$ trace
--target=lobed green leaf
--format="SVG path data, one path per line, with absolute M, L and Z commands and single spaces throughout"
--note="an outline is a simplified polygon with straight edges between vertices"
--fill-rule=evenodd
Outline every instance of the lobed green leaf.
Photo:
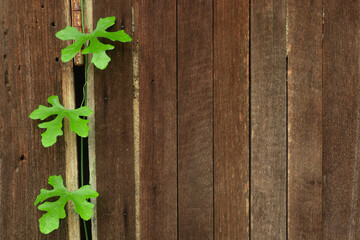
M 71 60 L 77 53 L 81 51 L 82 46 L 89 40 L 89 46 L 85 48 L 82 52 L 84 54 L 93 53 L 92 62 L 98 68 L 102 70 L 106 68 L 111 59 L 106 53 L 106 51 L 114 49 L 114 46 L 108 44 L 104 44 L 99 41 L 97 37 L 107 38 L 113 41 L 128 42 L 132 40 L 131 37 L 122 30 L 115 32 L 108 32 L 105 30 L 114 25 L 115 21 L 115 17 L 108 17 L 104 18 L 100 18 L 97 24 L 96 28 L 92 33 L 86 34 L 79 32 L 76 28 L 68 26 L 64 29 L 56 33 L 56 37 L 62 40 L 75 40 L 75 42 L 69 46 L 62 50 L 62 54 L 61 57 L 63 62 L 67 62 Z
M 96 191 L 92 190 L 88 184 L 75 191 L 68 191 L 64 185 L 62 177 L 54 175 L 49 177 L 48 183 L 53 186 L 53 190 L 41 189 L 40 193 L 35 200 L 34 205 L 35 206 L 49 198 L 54 197 L 59 197 L 58 201 L 52 202 L 46 202 L 38 206 L 38 209 L 46 212 L 39 220 L 39 228 L 42 233 L 47 234 L 54 230 L 59 228 L 59 221 L 66 217 L 65 207 L 66 203 L 70 200 L 74 202 L 75 207 L 75 211 L 85 220 L 89 220 L 91 218 L 94 205 L 86 200 L 90 198 L 95 198 L 99 195 Z
M 42 144 L 45 148 L 51 146 L 56 143 L 57 137 L 63 135 L 62 127 L 63 125 L 62 121 L 65 116 L 69 119 L 70 125 L 70 129 L 77 134 L 82 137 L 87 137 L 89 129 L 88 124 L 89 120 L 83 119 L 79 116 L 89 116 L 93 113 L 88 106 L 86 106 L 73 110 L 69 110 L 64 107 L 60 104 L 58 96 L 49 96 L 48 101 L 53 107 L 47 107 L 40 105 L 38 109 L 35 110 L 28 116 L 32 119 L 38 119 L 43 120 L 53 115 L 57 115 L 56 118 L 50 121 L 39 124 L 39 128 L 44 128 L 47 130 L 41 134 L 42 138 Z

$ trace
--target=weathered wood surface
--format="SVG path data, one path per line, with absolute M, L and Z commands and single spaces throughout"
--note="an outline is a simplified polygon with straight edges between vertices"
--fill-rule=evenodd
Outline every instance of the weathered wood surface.
M 134 152 L 133 125 L 133 110 L 132 106 L 133 100 L 132 47 L 132 43 L 110 43 L 115 46 L 115 50 L 106 52 L 112 58 L 105 71 L 94 69 L 95 118 L 95 142 L 96 164 L 96 188 L 100 195 L 97 200 L 97 231 L 98 239 L 135 239 L 135 201 Z M 99 18 L 107 16 L 116 16 L 116 24 L 108 30 L 113 31 L 120 29 L 124 29 L 127 33 L 131 34 L 132 30 L 132 19 L 131 0 L 125 0 L 117 1 L 116 5 L 122 7 L 114 7 L 114 1 L 108 0 L 93 2 L 93 18 L 95 27 Z
M 96 148 L 95 124 L 96 113 L 95 104 L 95 93 L 94 70 L 95 68 L 93 64 L 88 67 L 87 92 L 87 101 L 86 103 L 89 108 L 93 110 L 93 114 L 87 117 L 89 121 L 88 126 L 89 126 L 88 145 L 89 176 L 89 183 L 92 189 L 96 191 L 96 184 L 97 180 L 96 175 Z M 93 1 L 85 1 L 84 4 L 85 8 L 84 13 L 84 20 L 86 27 L 89 32 L 92 32 L 94 28 L 93 17 Z M 94 206 L 93 210 L 93 214 L 91 218 L 91 229 L 89 229 L 89 236 L 91 235 L 92 240 L 98 240 L 97 215 L 97 198 L 93 198 L 89 200 Z M 82 61 L 81 56 L 76 60 L 76 56 L 74 60 L 74 66 L 76 63 L 76 61 Z M 85 55 L 83 60 L 85 64 Z
M 69 119 L 64 118 L 64 129 L 65 153 L 65 157 L 66 163 L 64 181 L 66 182 L 65 187 L 70 191 L 76 191 L 79 187 L 79 176 L 77 144 L 77 134 L 71 131 Z M 75 77 L 72 62 L 62 64 L 64 65 L 62 73 L 63 106 L 68 109 L 76 109 L 75 84 Z M 69 201 L 66 205 L 68 228 L 68 239 L 80 239 L 81 235 L 80 223 L 80 219 L 79 215 L 75 210 L 75 206 L 73 202 Z M 65 9 L 71 9 L 71 6 L 65 5 Z M 72 41 L 67 41 L 67 45 L 72 44 Z M 63 28 L 67 26 L 59 26 L 59 30 Z M 67 10 L 64 14 L 68 14 Z M 58 49 L 58 53 L 61 51 Z M 69 2 L 66 3 L 70 4 Z
M 322 92 L 322 5 L 321 1 L 302 1 L 290 0 L 288 3 L 288 42 L 287 46 L 288 52 L 288 169 L 288 233 L 289 239 L 322 239 Z
M 178 120 L 178 227 L 178 239 L 213 239 L 213 154 L 213 52 L 212 1 L 206 0 L 197 1 L 187 0 L 179 0 L 178 5 Z
M 229 1 L 214 1 L 214 100 L 214 215 L 214 239 L 249 239 L 249 0 Z
M 134 43 L 138 49 L 140 116 L 140 218 L 140 239 L 177 239 L 177 124 L 176 61 L 176 1 L 156 1 L 140 0 L 134 2 L 135 16 L 135 34 Z
M 360 233 L 360 220 L 359 207 L 360 203 L 359 190 L 359 179 L 360 157 L 359 152 L 360 134 L 359 130 L 360 124 L 360 90 L 359 69 L 360 49 L 359 42 L 360 20 L 360 6 L 358 1 L 340 1 L 330 0 L 324 2 L 323 78 L 323 178 L 324 182 L 323 199 L 323 219 L 324 239 L 359 239 Z
M 68 44 L 55 38 L 55 32 L 70 24 L 69 11 L 69 5 L 59 1 L 26 1 L 0 0 L 0 52 L 1 56 L 0 73 L 1 78 L 0 89 L 0 216 L 0 239 L 69 239 L 68 234 L 67 220 L 60 220 L 60 229 L 48 235 L 40 234 L 38 220 L 45 213 L 38 210 L 33 204 L 41 188 L 51 188 L 47 183 L 49 176 L 61 174 L 65 181 L 65 169 L 66 165 L 64 137 L 60 135 L 56 144 L 48 148 L 44 148 L 41 144 L 41 133 L 45 130 L 39 129 L 37 125 L 41 121 L 33 121 L 27 116 L 41 104 L 47 105 L 47 98 L 52 95 L 58 95 L 63 102 L 63 84 L 71 82 L 72 68 L 71 64 L 63 64 L 59 61 L 60 55 L 60 50 Z
M 251 181 L 250 185 L 251 193 L 251 239 L 286 239 L 286 216 L 287 212 L 286 179 L 287 166 L 286 145 L 286 27 L 286 11 L 285 0 L 279 1 L 251 1 L 251 47 L 250 51 L 251 57 L 251 97 Z
M 133 35 L 133 43 L 115 43 L 115 50 L 107 52 L 112 59 L 106 71 L 95 70 L 91 103 L 95 110 L 95 129 L 90 152 L 96 165 L 96 187 L 99 194 L 94 233 L 100 239 L 340 239 L 357 239 L 360 233 L 359 194 L 360 91 L 359 74 L 359 2 L 326 0 L 322 1 L 243 1 L 189 1 L 104 0 L 92 2 L 94 24 L 100 17 L 116 16 L 118 22 L 111 30 L 123 29 Z M 75 139 L 74 135 L 59 137 L 56 145 L 46 149 L 41 146 L 41 129 L 27 116 L 40 104 L 45 105 L 48 96 L 55 94 L 69 107 L 73 106 L 73 81 L 72 62 L 63 64 L 59 61 L 61 49 L 68 44 L 55 39 L 54 33 L 70 24 L 69 1 L 56 3 L 0 0 L 0 27 L 0 179 L 0 239 L 76 239 L 78 225 L 62 219 L 60 229 L 49 235 L 40 234 L 37 221 L 43 213 L 32 205 L 41 188 L 50 188 L 47 183 L 49 175 L 60 174 L 76 188 L 75 148 L 70 146 Z

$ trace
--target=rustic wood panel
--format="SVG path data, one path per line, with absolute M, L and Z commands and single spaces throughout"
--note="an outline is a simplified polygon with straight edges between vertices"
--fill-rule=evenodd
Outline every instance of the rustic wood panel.
M 47 98 L 51 95 L 59 95 L 62 102 L 62 81 L 68 82 L 72 76 L 72 66 L 68 64 L 63 64 L 59 61 L 60 55 L 60 50 L 68 44 L 55 38 L 55 33 L 70 23 L 69 18 L 69 6 L 60 1 L 26 1 L 0 0 L 0 51 L 1 55 L 0 74 L 1 78 L 0 89 L 0 210 L 0 239 L 68 239 L 67 220 L 60 220 L 60 229 L 48 235 L 40 234 L 38 220 L 45 213 L 38 210 L 33 204 L 41 188 L 51 188 L 47 183 L 50 175 L 62 175 L 65 180 L 65 150 L 64 137 L 58 137 L 58 142 L 53 146 L 45 149 L 41 144 L 41 133 L 45 130 L 39 129 L 37 125 L 41 121 L 34 121 L 29 118 L 29 114 L 41 104 L 47 106 Z
M 289 239 L 322 239 L 322 1 L 301 1 L 291 0 L 288 3 L 288 43 L 287 47 L 288 51 L 288 159 L 289 163 L 288 168 L 288 232 Z
M 344 1 L 326 0 L 324 4 L 324 47 L 323 97 L 323 174 L 324 186 L 323 207 L 324 239 L 358 239 L 360 232 L 360 215 L 359 207 L 360 203 L 359 192 L 359 150 L 360 134 L 359 130 L 360 124 L 360 95 L 359 68 L 360 50 L 359 46 L 360 12 L 358 1 Z
M 95 119 L 96 115 L 95 102 L 95 96 L 94 68 L 95 68 L 93 64 L 91 64 L 88 69 L 87 96 L 87 106 L 93 110 L 93 114 L 87 117 L 89 121 L 88 149 L 89 171 L 89 183 L 92 189 L 96 191 L 96 184 L 97 180 L 96 175 L 96 145 L 95 138 L 96 140 L 95 131 Z M 84 21 L 87 28 L 89 32 L 92 32 L 94 28 L 93 23 L 93 1 L 84 1 Z M 98 240 L 97 223 L 97 198 L 93 198 L 89 200 L 94 206 L 93 210 L 93 214 L 91 218 L 91 234 L 92 240 Z M 85 55 L 84 60 L 85 63 Z M 81 60 L 81 56 L 79 59 Z
M 96 124 L 90 154 L 96 153 L 96 186 L 100 193 L 93 227 L 95 239 L 106 239 L 357 239 L 360 234 L 359 189 L 360 153 L 360 114 L 359 49 L 360 7 L 357 1 L 324 0 L 320 1 L 275 1 L 255 0 L 219 1 L 203 0 L 197 1 L 93 0 L 94 10 L 88 9 L 88 18 L 97 22 L 100 17 L 117 16 L 117 23 L 111 30 L 124 29 L 135 37 L 132 43 L 115 43 L 115 50 L 107 52 L 112 59 L 106 71 L 95 70 L 93 86 L 95 99 L 89 99 L 96 112 Z M 75 134 L 70 134 L 65 120 L 65 133 L 54 146 L 44 149 L 41 144 L 41 129 L 27 116 L 40 104 L 47 105 L 46 98 L 54 94 L 59 95 L 64 105 L 73 108 L 74 102 L 72 62 L 63 64 L 60 60 L 60 50 L 69 44 L 55 38 L 55 33 L 70 24 L 70 2 L 0 0 L 0 27 L 0 198 L 0 239 L 79 239 L 77 215 L 72 211 L 70 219 L 61 220 L 60 228 L 47 236 L 38 231 L 38 219 L 44 214 L 32 205 L 41 188 L 49 188 L 47 181 L 50 175 L 61 174 L 69 187 L 76 189 L 77 182 Z
M 138 48 L 139 83 L 140 115 L 140 231 L 141 239 L 177 239 L 177 146 L 176 71 L 176 1 L 157 1 L 139 0 L 134 2 L 135 16 L 135 43 Z
M 249 0 L 244 0 L 238 1 L 214 1 L 214 8 L 214 199 L 214 215 L 215 239 L 249 239 Z
M 132 106 L 133 100 L 132 67 L 132 43 L 110 43 L 115 46 L 115 50 L 107 52 L 111 60 L 106 70 L 94 69 L 95 118 L 95 141 L 96 163 L 96 184 L 97 190 L 100 194 L 97 200 L 97 229 L 98 239 L 135 239 L 135 201 L 134 152 L 133 127 L 133 110 Z M 125 0 L 117 1 L 116 6 L 113 0 L 105 0 L 103 1 L 93 1 L 93 23 L 95 27 L 100 17 L 111 16 L 116 16 L 116 23 L 109 31 L 123 29 L 131 35 L 132 27 L 132 21 L 131 0 Z
M 286 16 L 285 1 L 252 1 L 251 2 L 251 96 L 251 219 L 251 239 L 286 239 L 286 181 L 287 162 L 286 149 L 286 34 L 285 30 Z
M 178 128 L 178 191 L 179 239 L 213 239 L 213 50 L 212 1 L 208 0 L 195 1 L 187 0 L 178 0 L 178 7 Z

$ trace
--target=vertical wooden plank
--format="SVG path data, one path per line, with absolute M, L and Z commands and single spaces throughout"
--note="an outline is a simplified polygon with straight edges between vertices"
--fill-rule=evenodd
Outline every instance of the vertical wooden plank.
M 65 149 L 66 169 L 65 167 L 66 176 L 64 180 L 66 182 L 65 187 L 70 191 L 76 191 L 79 187 L 78 165 L 77 142 L 77 137 L 76 133 L 72 132 L 70 128 L 70 123 L 68 118 L 64 118 L 64 133 Z M 63 100 L 63 106 L 68 109 L 75 109 L 76 107 L 74 73 L 72 70 L 73 62 L 69 62 L 71 63 L 63 64 L 62 72 L 63 82 L 62 80 Z M 81 235 L 80 230 L 80 219 L 79 215 L 75 210 L 75 206 L 73 202 L 69 201 L 66 205 L 67 214 L 68 230 L 68 239 L 80 239 Z M 72 44 L 69 40 L 67 44 Z M 62 26 L 63 29 L 67 26 Z M 71 8 L 67 5 L 66 6 L 70 8 Z
M 286 239 L 286 181 L 287 162 L 286 149 L 286 29 L 286 11 L 285 0 L 278 1 L 252 0 L 251 5 L 251 125 L 251 222 L 251 239 Z
M 70 191 L 74 191 L 79 188 L 78 163 L 77 141 L 77 137 L 76 133 L 72 132 L 70 128 L 70 123 L 68 118 L 64 118 L 64 133 L 65 149 L 66 169 L 65 167 L 66 175 L 65 183 L 66 188 Z M 66 68 L 70 68 L 72 70 L 73 64 L 73 60 L 68 63 L 63 65 L 63 79 L 62 83 L 63 95 L 63 104 L 65 108 L 70 109 L 76 109 L 75 88 L 75 84 L 74 73 L 73 71 L 66 71 Z M 81 239 L 80 226 L 80 219 L 79 215 L 75 210 L 75 206 L 73 202 L 69 201 L 66 205 L 67 214 L 68 230 L 68 239 Z M 66 8 L 71 10 L 71 5 L 69 1 L 63 3 L 66 7 Z M 69 46 L 73 41 L 68 41 Z M 66 26 L 62 26 L 63 30 Z M 72 25 L 69 22 L 68 25 Z
M 214 224 L 215 239 L 249 239 L 249 0 L 240 0 L 238 1 L 214 1 L 214 8 L 214 195 L 215 199 L 214 212 L 215 219 Z
M 288 5 L 288 114 L 288 159 L 289 163 L 288 168 L 288 223 L 289 239 L 322 239 L 322 1 L 303 1 L 289 0 Z
M 213 23 L 213 8 L 212 1 L 208 0 L 195 1 L 189 0 L 178 0 L 178 7 L 178 128 L 178 203 L 179 225 L 179 239 L 213 239 Z
M 89 121 L 88 149 L 89 167 L 89 184 L 93 190 L 97 191 L 97 187 L 96 159 L 96 145 L 95 122 L 96 115 L 95 102 L 95 90 L 94 71 L 95 65 L 91 64 L 88 69 L 87 90 L 87 104 L 89 108 L 93 110 L 93 115 L 86 117 Z M 85 25 L 89 32 L 92 32 L 94 28 L 93 25 L 93 1 L 84 1 L 84 18 Z M 93 198 L 89 200 L 94 204 L 93 213 L 91 220 L 91 234 L 92 240 L 98 240 L 97 215 L 97 198 Z M 83 60 L 85 64 L 85 55 Z
M 133 110 L 134 132 L 134 160 L 135 194 L 135 219 L 136 217 L 135 226 L 135 235 L 136 239 L 140 239 L 140 193 L 140 184 L 141 186 L 140 177 L 140 109 L 139 88 L 140 84 L 139 79 L 139 41 L 138 37 L 135 33 L 136 28 L 135 19 L 139 12 L 138 8 L 135 9 L 133 4 L 132 9 L 132 34 L 134 39 L 132 43 L 133 45 L 132 57 L 133 69 L 133 89 L 134 93 L 133 104 Z
M 45 148 L 41 145 L 41 133 L 45 130 L 39 129 L 37 125 L 40 121 L 34 121 L 29 118 L 29 114 L 41 104 L 46 105 L 46 99 L 53 94 L 60 96 L 61 101 L 66 102 L 64 98 L 69 92 L 62 96 L 62 85 L 71 82 L 72 74 L 72 66 L 68 64 L 63 64 L 59 61 L 61 49 L 68 44 L 55 38 L 55 33 L 70 23 L 69 18 L 69 5 L 59 1 L 18 1 L 0 0 L 0 52 L 1 56 L 0 63 L 0 156 L 0 239 L 69 239 L 68 234 L 67 220 L 60 220 L 60 229 L 48 235 L 40 234 L 38 219 L 45 213 L 38 210 L 33 204 L 41 188 L 50 188 L 47 184 L 49 176 L 61 174 L 65 180 L 65 170 L 66 166 L 64 137 L 58 137 L 58 141 L 53 147 Z M 13 13 L 22 13 L 20 17 Z
M 134 44 L 137 44 L 138 49 L 137 53 L 139 70 L 138 75 L 139 79 L 140 129 L 140 239 L 177 239 L 177 160 L 176 83 L 176 1 L 159 1 L 135 0 L 135 35 Z
M 132 106 L 133 96 L 132 73 L 132 43 L 127 43 L 111 42 L 115 49 L 107 52 L 111 60 L 106 70 L 95 69 L 94 76 L 95 112 L 96 110 L 95 120 L 96 124 L 95 129 L 96 175 L 96 184 L 97 190 L 100 194 L 97 200 L 97 233 L 99 239 L 135 239 L 135 207 L 134 184 L 134 164 L 133 117 L 133 110 Z M 117 1 L 109 0 L 102 1 L 93 1 L 93 13 L 94 27 L 100 18 L 107 16 L 116 16 L 116 22 L 114 26 L 109 29 L 109 31 L 115 31 L 123 28 L 127 33 L 131 34 L 131 0 L 125 0 Z
M 348 1 L 324 0 L 324 6 L 323 85 L 323 176 L 324 183 L 323 202 L 324 239 L 358 239 L 360 232 L 360 217 L 359 178 L 360 158 L 359 154 L 360 134 L 359 130 L 360 124 L 360 93 L 359 70 L 360 48 L 359 44 L 360 20 L 359 1 Z

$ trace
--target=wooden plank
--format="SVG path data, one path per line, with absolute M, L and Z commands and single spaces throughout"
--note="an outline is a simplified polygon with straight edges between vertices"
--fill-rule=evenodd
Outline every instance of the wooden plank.
M 72 78 L 72 65 L 59 62 L 60 50 L 68 44 L 55 38 L 55 33 L 69 24 L 69 5 L 62 2 L 36 1 L 0 0 L 0 8 L 7 10 L 0 13 L 0 51 L 1 55 L 0 74 L 2 80 L 0 84 L 0 188 L 0 239 L 70 239 L 71 233 L 68 233 L 67 220 L 60 220 L 60 229 L 48 235 L 40 234 L 38 220 L 45 213 L 38 210 L 33 204 L 41 188 L 50 188 L 47 183 L 49 176 L 61 174 L 65 180 L 65 170 L 66 166 L 64 137 L 58 137 L 58 142 L 53 146 L 45 149 L 41 144 L 41 133 L 45 130 L 39 129 L 37 125 L 40 121 L 34 121 L 29 118 L 29 114 L 41 104 L 47 105 L 46 99 L 53 94 L 60 96 L 61 101 L 66 102 L 62 94 L 62 85 L 66 85 Z M 21 13 L 21 17 L 16 16 L 17 11 Z
M 107 69 L 102 71 L 97 69 L 94 70 L 95 118 L 96 125 L 95 130 L 96 178 L 96 184 L 97 190 L 100 194 L 97 200 L 97 231 L 98 239 L 135 239 L 135 204 L 134 187 L 135 183 L 134 172 L 133 110 L 132 108 L 133 96 L 132 73 L 132 43 L 125 43 L 113 42 L 115 49 L 107 52 L 111 59 Z M 131 10 L 131 0 L 125 0 L 117 1 L 109 0 L 102 1 L 93 1 L 93 18 L 95 26 L 99 18 L 106 16 L 115 16 L 117 20 L 114 26 L 108 30 L 112 31 L 123 29 L 130 34 L 132 25 Z
M 360 134 L 359 130 L 360 124 L 360 96 L 359 67 L 360 51 L 359 42 L 360 20 L 360 11 L 358 1 L 344 1 L 326 0 L 324 4 L 324 13 L 323 88 L 323 177 L 324 181 L 323 200 L 323 209 L 324 239 L 358 239 L 360 232 L 360 219 L 359 174 L 360 162 L 359 150 Z
M 135 22 L 135 15 L 138 16 L 139 11 L 138 7 L 136 13 L 134 7 L 132 7 L 132 34 L 135 40 L 131 43 L 133 43 L 132 64 L 133 62 L 133 89 L 134 93 L 133 104 L 133 110 L 134 132 L 134 162 L 135 184 L 135 218 L 136 216 L 135 229 L 136 239 L 140 239 L 140 195 L 140 184 L 141 186 L 140 177 L 140 109 L 139 88 L 140 84 L 139 79 L 139 41 L 138 36 L 135 36 L 135 31 L 136 27 Z
M 95 66 L 91 64 L 88 69 L 87 90 L 87 106 L 93 110 L 93 115 L 86 117 L 89 121 L 88 149 L 89 167 L 89 184 L 93 190 L 97 191 L 97 184 L 96 161 L 96 150 L 95 119 L 96 115 L 95 102 L 95 93 L 94 70 Z M 93 25 L 93 1 L 84 1 L 84 21 L 87 28 L 89 32 L 92 32 L 94 28 Z M 94 204 L 93 213 L 91 220 L 91 234 L 92 240 L 98 240 L 97 215 L 97 198 L 93 198 L 89 200 Z M 85 63 L 85 55 L 83 60 Z M 89 60 L 92 58 L 89 56 Z M 81 56 L 79 59 L 81 60 Z
M 64 118 L 64 139 L 65 143 L 66 175 L 66 186 L 69 191 L 74 191 L 79 188 L 78 163 L 77 141 L 77 137 L 76 133 L 72 132 L 70 128 L 70 123 L 68 118 Z M 76 109 L 75 86 L 75 79 L 72 67 L 73 67 L 72 61 L 67 64 L 63 64 L 63 70 L 62 68 L 63 78 L 62 84 L 63 96 L 63 104 L 65 108 L 70 109 Z M 75 210 L 75 206 L 73 202 L 69 201 L 66 206 L 67 211 L 68 233 L 68 239 L 81 239 L 80 226 L 80 219 L 79 215 Z M 71 9 L 71 5 L 69 1 L 63 3 L 66 9 Z M 68 41 L 68 46 L 73 42 Z M 71 25 L 70 21 L 67 25 Z M 61 27 L 65 28 L 66 26 Z
M 288 181 L 288 233 L 289 239 L 322 239 L 322 2 L 309 0 L 300 2 L 295 0 L 289 0 L 288 5 L 288 104 Z
M 213 239 L 213 38 L 212 20 L 213 16 L 212 1 L 206 0 L 197 1 L 187 0 L 178 0 L 178 7 L 178 120 L 178 215 L 179 239 Z
M 249 239 L 249 4 L 249 0 L 229 1 L 214 1 L 214 199 L 214 225 L 215 239 Z
M 134 43 L 138 49 L 135 54 L 138 58 L 138 64 L 140 116 L 140 185 L 140 239 L 177 239 L 177 147 L 176 70 L 176 1 L 157 1 L 139 0 L 134 2 L 135 22 L 135 36 Z
M 77 137 L 76 133 L 72 132 L 70 128 L 70 123 L 68 118 L 64 118 L 64 133 L 65 149 L 66 169 L 65 167 L 66 174 L 65 187 L 70 191 L 76 191 L 79 187 L 78 164 L 77 141 Z M 71 62 L 63 65 L 62 72 L 62 76 L 63 104 L 65 108 L 70 109 L 75 109 L 76 107 L 75 88 L 73 66 L 72 60 Z M 68 231 L 68 239 L 80 239 L 81 235 L 80 230 L 80 219 L 79 215 L 75 210 L 75 206 L 73 202 L 69 201 L 66 206 L 67 211 Z M 70 10 L 69 2 L 66 2 L 65 5 Z M 73 42 L 68 41 L 68 46 Z M 63 29 L 67 26 L 62 26 Z
M 251 239 L 286 239 L 286 181 L 287 162 L 286 149 L 286 11 L 285 0 L 277 1 L 257 1 L 251 0 L 251 86 L 251 166 L 251 182 L 250 186 L 251 196 Z

